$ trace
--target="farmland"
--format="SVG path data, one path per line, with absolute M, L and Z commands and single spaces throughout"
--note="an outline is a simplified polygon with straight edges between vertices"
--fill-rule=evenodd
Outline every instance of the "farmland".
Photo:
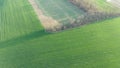
M 28 1 L 29 0 L 0 0 L 0 68 L 119 68 L 120 66 L 120 52 L 120 24 L 120 17 L 115 18 L 111 19 L 107 19 L 103 21 L 94 23 L 93 24 L 85 25 L 81 27 L 74 28 L 70 30 L 65 30 L 61 32 L 55 33 L 49 33 L 45 32 L 43 27 L 42 27 L 41 23 L 37 17 L 36 12 L 35 14 L 34 10 Z M 66 3 L 67 0 L 55 0 L 55 2 Z M 36 3 L 38 3 L 41 1 L 45 1 L 43 0 L 37 0 L 35 1 L 40 1 Z M 71 6 L 74 7 L 76 6 Z
M 40 27 L 39 19 L 38 21 L 37 17 L 29 3 L 28 4 L 27 0 L 23 1 L 25 0 L 14 0 L 12 3 L 11 0 L 0 0 L 0 1 L 2 4 L 0 6 L 0 41 L 4 41 L 14 38 L 25 35 L 38 31 L 42 30 L 43 29 L 41 25 Z
M 119 59 L 120 61 L 119 55 L 120 57 L 119 51 L 120 51 L 119 47 L 120 41 L 119 43 L 120 37 L 120 30 L 119 24 L 120 18 L 115 18 L 117 19 L 107 20 L 101 23 L 93 24 L 79 28 L 76 28 L 72 30 L 66 31 L 60 33 L 54 34 L 50 34 L 43 36 L 39 35 L 29 38 L 30 39 L 18 38 L 19 39 L 9 41 L 1 44 L 0 49 L 0 67 L 3 68 L 45 68 L 80 68 L 78 67 L 87 68 L 112 68 L 119 67 Z M 110 22 L 112 21 L 117 21 L 114 23 Z M 40 34 L 42 33 L 37 33 Z
M 47 32 L 56 32 L 67 29 L 72 28 L 83 25 L 106 19 L 112 18 L 120 16 L 119 9 L 119 8 L 114 5 L 110 3 L 105 0 L 100 0 L 102 1 L 98 0 L 97 1 L 95 0 L 89 1 L 83 0 L 85 1 L 75 0 L 61 0 L 59 1 L 55 0 L 57 1 L 49 0 L 27 0 L 30 2 L 38 16 L 42 24 Z M 114 11 L 115 10 L 117 11 Z
M 51 16 L 52 17 L 61 23 L 65 23 L 68 22 L 69 24 L 69 19 L 73 18 L 77 18 L 79 16 L 83 15 L 84 12 L 77 7 L 72 4 L 67 0 L 54 0 L 56 1 L 52 0 L 35 0 L 39 6 L 39 7 L 46 16 Z

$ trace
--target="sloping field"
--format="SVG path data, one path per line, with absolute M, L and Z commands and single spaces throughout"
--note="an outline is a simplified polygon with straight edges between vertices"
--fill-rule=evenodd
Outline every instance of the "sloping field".
M 96 21 L 101 20 L 103 18 L 104 19 L 103 17 L 105 17 L 107 19 L 111 17 L 117 16 L 118 14 L 117 14 L 118 12 L 120 12 L 120 11 L 119 11 L 120 9 L 118 9 L 119 8 L 114 6 L 114 5 L 108 2 L 107 0 L 98 0 L 96 1 L 96 0 L 87 1 L 87 0 L 85 0 L 82 2 L 80 0 L 74 0 L 73 1 L 72 0 L 70 1 L 70 0 L 60 0 L 59 2 L 58 0 L 54 1 L 53 0 L 29 0 L 30 3 L 32 4 L 33 7 L 36 11 L 37 9 L 40 10 L 41 13 L 38 12 L 36 12 L 44 27 L 45 27 L 45 29 L 47 32 L 57 32 L 58 31 L 64 30 L 69 28 L 73 28 L 78 26 L 80 26 L 84 24 L 85 25 L 85 24 L 88 24 L 88 22 L 86 22 L 86 21 L 92 21 L 93 22 L 93 20 L 96 22 Z M 93 14 L 93 16 L 96 16 L 95 18 L 91 18 L 91 17 L 89 17 L 90 14 Z M 86 4 L 86 5 L 78 5 L 83 3 L 83 4 Z M 34 4 L 31 3 L 31 2 L 34 2 Z M 39 15 L 42 13 L 42 16 Z M 98 13 L 94 13 L 94 12 L 98 12 Z M 77 2 L 76 4 L 74 2 Z M 34 7 L 36 5 L 36 8 Z M 80 6 L 83 6 L 83 7 L 80 7 Z M 108 15 L 111 15 L 111 16 L 108 16 Z M 82 21 L 82 20 L 85 20 L 85 21 Z M 89 12 L 87 13 L 88 10 Z M 88 5 L 87 7 L 86 5 Z M 91 11 L 90 9 L 92 9 Z M 114 10 L 116 10 L 115 12 Z M 101 15 L 100 13 L 102 13 Z M 55 24 L 54 26 L 53 24 Z M 50 26 L 49 28 L 48 26 Z M 103 16 L 102 16 L 103 13 Z M 102 17 L 102 18 L 99 17 Z M 77 4 L 77 3 L 79 3 Z M 38 8 L 36 9 L 36 8 Z M 43 16 L 43 15 L 45 15 Z M 86 15 L 86 17 L 85 16 Z M 45 17 L 47 17 L 45 18 Z M 95 19 L 95 18 L 97 18 Z M 81 2 L 81 3 L 80 2 Z M 78 7 L 79 7 L 79 8 Z M 107 12 L 106 11 L 107 11 Z M 117 13 L 116 12 L 117 12 Z M 94 13 L 94 14 L 93 14 Z M 96 15 L 95 15 L 96 14 Z M 99 15 L 100 14 L 100 15 Z M 106 14 L 106 15 L 105 14 Z M 108 15 L 107 15 L 108 14 Z M 98 15 L 99 15 L 99 16 Z M 105 16 L 104 16 L 105 15 Z M 98 16 L 98 17 L 97 17 Z M 91 19 L 91 20 L 90 20 Z M 47 23 L 47 24 L 46 24 Z M 47 25 L 47 26 L 46 26 Z M 52 27 L 53 26 L 53 27 Z M 47 27 L 47 28 L 46 28 Z
M 70 31 L 67 31 L 55 34 L 51 34 L 42 36 L 40 32 L 39 31 L 38 36 L 35 36 L 28 39 L 23 39 L 26 38 L 28 37 L 26 36 L 23 38 L 17 38 L 15 42 L 15 40 L 11 40 L 7 42 L 0 44 L 0 67 L 3 68 L 118 68 L 120 67 L 119 63 L 120 59 L 120 53 L 119 55 L 120 49 L 120 26 L 120 18 L 115 18 L 117 19 L 108 20 L 101 23 L 92 24 L 81 28 L 77 28 Z
M 3 41 L 14 38 L 25 35 L 38 31 L 40 31 L 40 29 L 44 29 L 40 26 L 39 20 L 37 18 L 36 13 L 35 15 L 34 11 L 30 5 L 27 1 L 28 0 L 0 0 L 0 41 Z
M 27 0 L 0 0 L 0 3 L 3 2 L 1 6 L 0 7 L 0 53 L 0 68 L 120 68 L 120 22 L 120 18 L 112 19 L 101 22 L 97 22 L 96 24 L 92 24 L 84 26 L 80 28 L 75 28 L 71 30 L 61 32 L 52 34 L 50 34 L 43 32 L 43 28 L 41 27 L 36 15 L 34 11 L 31 7 L 32 7 Z
M 77 18 L 77 17 L 82 15 L 83 13 L 84 12 L 69 2 L 69 0 L 34 0 L 38 3 L 39 7 L 46 16 L 50 16 L 54 18 L 52 19 L 55 19 L 60 22 L 62 23 L 66 23 L 64 24 L 69 23 L 70 18 L 71 19 Z

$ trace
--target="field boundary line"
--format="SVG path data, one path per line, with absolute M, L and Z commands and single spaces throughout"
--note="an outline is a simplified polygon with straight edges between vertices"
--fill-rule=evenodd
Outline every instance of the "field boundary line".
M 56 20 L 51 17 L 47 16 L 44 15 L 44 14 L 39 7 L 35 1 L 36 0 L 28 0 L 29 2 L 32 6 L 38 17 L 38 18 L 41 22 L 41 23 L 45 29 L 46 30 L 51 30 L 56 31 L 53 29 L 57 28 L 61 28 L 62 26 L 63 25 Z

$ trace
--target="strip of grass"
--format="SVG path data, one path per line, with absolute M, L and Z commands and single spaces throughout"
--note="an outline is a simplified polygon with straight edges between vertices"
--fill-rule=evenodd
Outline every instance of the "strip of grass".
M 42 13 L 43 11 L 45 15 L 52 17 L 57 20 L 61 22 L 62 23 L 69 23 L 69 19 L 73 18 L 73 19 L 77 18 L 77 17 L 82 15 L 84 12 L 77 7 L 71 3 L 70 4 L 69 0 L 36 0 L 36 2 L 37 2 L 39 6 L 42 11 Z
M 35 15 L 33 8 L 32 10 L 32 6 L 26 1 L 28 0 L 0 0 L 0 2 L 1 4 L 2 2 L 2 6 L 0 3 L 0 37 L 0 41 L 5 41 L 9 39 L 15 38 L 21 36 L 32 33 L 33 32 L 35 32 L 43 29 L 40 24 L 38 19 L 37 18 L 36 13 Z

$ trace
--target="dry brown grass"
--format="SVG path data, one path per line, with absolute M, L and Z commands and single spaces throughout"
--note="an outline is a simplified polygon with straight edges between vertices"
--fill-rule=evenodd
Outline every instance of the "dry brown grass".
M 44 14 L 40 9 L 35 1 L 36 0 L 28 0 L 29 2 L 33 7 L 38 17 L 41 22 L 41 23 L 47 32 L 48 31 L 57 31 L 61 29 L 62 26 L 63 25 L 51 17 L 45 16 Z

